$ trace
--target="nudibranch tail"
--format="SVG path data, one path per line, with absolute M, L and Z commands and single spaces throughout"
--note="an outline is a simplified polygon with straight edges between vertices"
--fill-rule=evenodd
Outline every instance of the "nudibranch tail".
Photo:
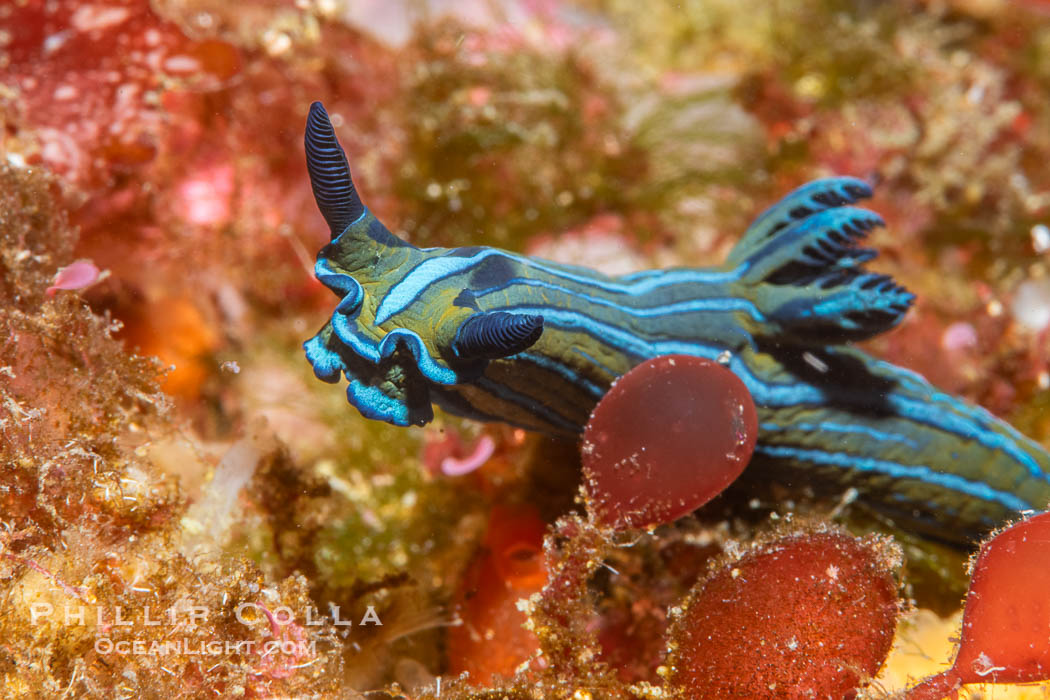
M 364 208 L 352 181 L 350 169 L 345 154 L 335 135 L 329 116 L 320 102 L 314 102 L 310 107 L 304 139 L 308 170 L 314 195 L 320 210 L 327 222 L 334 239 L 363 214 Z

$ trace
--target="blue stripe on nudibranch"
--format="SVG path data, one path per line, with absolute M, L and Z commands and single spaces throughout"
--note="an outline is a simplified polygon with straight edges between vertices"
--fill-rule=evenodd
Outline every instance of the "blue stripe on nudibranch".
M 366 416 L 401 425 L 423 424 L 432 417 L 431 402 L 457 414 L 481 420 L 500 420 L 562 436 L 576 436 L 610 383 L 640 361 L 658 355 L 678 353 L 724 359 L 751 392 L 759 412 L 760 430 L 754 470 L 815 486 L 854 487 L 875 506 L 922 521 L 923 530 L 951 539 L 976 535 L 1027 508 L 1044 508 L 1050 500 L 1050 454 L 983 410 L 936 390 L 917 374 L 874 359 L 844 343 L 885 332 L 900 321 L 914 297 L 888 277 L 862 269 L 876 252 L 856 245 L 881 218 L 851 204 L 872 194 L 869 185 L 848 176 L 819 180 L 795 190 L 758 217 L 720 268 L 652 270 L 611 278 L 596 271 L 483 247 L 418 249 L 392 235 L 360 202 L 329 122 L 319 104 L 313 107 L 306 139 L 311 178 L 333 237 L 318 256 L 315 275 L 341 299 L 326 326 L 303 347 L 318 377 L 329 382 L 348 377 L 347 399 Z M 806 354 L 819 361 L 807 366 Z
M 510 307 L 519 313 L 542 314 L 547 326 L 585 333 L 594 340 L 613 347 L 624 354 L 642 359 L 660 355 L 675 354 L 686 354 L 699 356 L 714 360 L 722 354 L 725 348 L 715 344 L 707 344 L 679 339 L 657 340 L 649 340 L 611 323 L 599 320 L 587 314 L 556 307 L 548 307 L 532 305 L 517 305 Z
M 483 389 L 500 399 L 517 406 L 526 411 L 536 413 L 540 416 L 549 424 L 564 430 L 574 430 L 576 426 L 571 418 L 562 414 L 554 407 L 539 403 L 527 394 L 513 389 L 507 385 L 494 382 L 483 377 L 477 381 L 478 387 Z
M 606 393 L 606 388 L 597 384 L 583 376 L 569 366 L 552 358 L 529 352 L 524 352 L 517 355 L 517 359 L 533 363 L 539 366 L 557 373 L 573 384 L 579 385 L 596 400 L 601 398 Z
M 914 466 L 904 465 L 891 461 L 851 455 L 846 453 L 764 445 L 756 446 L 756 452 L 769 456 L 850 469 L 862 472 L 875 472 L 895 478 L 915 480 L 930 483 L 980 499 L 999 503 L 1011 510 L 1019 512 L 1033 508 L 1034 504 L 1028 502 L 1008 492 L 994 489 L 984 483 L 971 481 L 949 473 L 926 466 Z
M 903 369 L 882 361 L 872 360 L 871 365 L 884 371 L 893 371 L 900 375 L 903 383 L 905 383 L 913 390 L 920 387 L 925 387 L 929 392 L 929 402 L 944 404 L 955 411 L 966 414 L 972 414 L 979 427 L 986 429 L 993 426 L 1005 433 L 1015 442 L 1027 446 L 1030 452 L 1039 454 L 1043 447 L 1022 434 L 1010 425 L 999 420 L 983 408 L 972 406 L 967 404 L 955 397 L 932 388 L 919 374 Z M 1050 478 L 1042 471 L 1044 478 Z
M 867 426 L 824 422 L 817 424 L 801 422 L 788 426 L 767 422 L 760 426 L 762 430 L 772 433 L 780 431 L 793 430 L 804 432 L 814 432 L 825 431 L 847 435 L 855 435 L 865 439 L 900 443 L 912 449 L 920 449 L 920 444 L 907 436 L 873 429 Z
M 452 370 L 442 365 L 430 356 L 420 335 L 414 331 L 406 329 L 396 329 L 385 334 L 378 344 L 356 330 L 351 319 L 345 314 L 334 314 L 331 323 L 336 336 L 354 353 L 372 364 L 378 364 L 383 360 L 391 357 L 399 348 L 407 347 L 412 355 L 417 367 L 427 379 L 438 384 L 453 385 L 459 381 L 458 375 Z
M 408 272 L 390 290 L 382 301 L 376 315 L 376 323 L 382 324 L 414 303 L 425 290 L 442 281 L 471 269 L 482 261 L 491 257 L 502 257 L 517 265 L 581 285 L 614 294 L 643 295 L 668 286 L 679 284 L 720 284 L 735 281 L 745 273 L 745 267 L 728 272 L 696 270 L 668 270 L 660 277 L 642 278 L 632 282 L 620 282 L 607 278 L 578 274 L 566 267 L 537 259 L 525 258 L 497 249 L 484 249 L 467 257 L 451 256 L 447 255 L 425 260 Z
M 570 351 L 584 359 L 587 365 L 597 368 L 604 374 L 615 377 L 621 374 L 617 370 L 602 362 L 592 355 L 577 347 L 573 347 Z
M 569 288 L 563 285 L 553 284 L 542 280 L 516 277 L 500 285 L 479 290 L 474 293 L 475 299 L 502 292 L 514 293 L 515 286 L 532 287 L 574 296 L 595 305 L 607 307 L 621 313 L 637 317 L 663 316 L 701 311 L 728 312 L 743 311 L 756 321 L 764 321 L 765 317 L 750 300 L 736 297 L 694 299 L 647 307 L 636 307 Z

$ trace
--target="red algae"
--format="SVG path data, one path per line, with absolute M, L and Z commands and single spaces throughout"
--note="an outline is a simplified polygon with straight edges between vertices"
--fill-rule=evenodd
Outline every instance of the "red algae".
M 722 553 L 718 533 L 703 526 L 697 521 L 686 518 L 671 528 L 662 528 L 657 536 L 632 539 L 630 547 L 617 547 L 609 552 L 594 587 L 602 592 L 595 605 L 598 617 L 596 621 L 598 638 L 602 649 L 600 658 L 614 670 L 621 681 L 628 683 L 655 681 L 666 656 L 667 611 L 681 601 L 699 578 L 705 574 L 713 559 Z
M 539 591 L 546 581 L 543 548 L 545 525 L 534 507 L 526 505 L 497 505 L 492 510 L 487 531 L 480 551 L 468 568 L 455 600 L 456 610 L 462 624 L 450 628 L 447 639 L 449 671 L 456 674 L 467 671 L 473 684 L 487 684 L 496 676 L 508 677 L 538 649 L 538 642 L 534 634 L 523 627 L 527 618 L 517 607 L 517 601 Z
M 127 318 L 125 327 L 120 335 L 127 343 L 130 348 L 143 355 L 158 357 L 170 369 L 162 385 L 165 391 L 175 396 L 191 400 L 200 397 L 202 385 L 211 371 L 208 361 L 209 354 L 217 349 L 219 341 L 213 326 L 207 321 L 191 300 L 184 298 L 168 298 L 144 307 L 146 312 L 141 317 L 131 316 Z
M 932 700 L 956 694 L 960 685 L 976 683 L 1028 683 L 1050 679 L 1050 604 L 1050 513 L 1042 513 L 1003 530 L 983 545 L 973 566 L 970 587 L 965 606 L 960 643 L 952 667 L 909 690 L 905 697 L 909 700 Z
M 178 482 L 149 459 L 150 439 L 174 433 L 166 398 L 160 391 L 157 362 L 128 354 L 114 337 L 112 319 L 94 314 L 74 292 L 46 293 L 61 266 L 72 262 L 75 235 L 59 203 L 55 179 L 36 169 L 19 169 L 0 163 L 0 372 L 0 582 L 0 694 L 4 697 L 260 697 L 335 694 L 342 668 L 342 646 L 331 623 L 302 625 L 313 606 L 306 579 L 298 575 L 269 581 L 248 559 L 227 553 L 220 562 L 185 556 L 185 498 Z M 291 609 L 296 620 L 276 641 L 287 642 L 266 658 L 252 652 L 274 639 L 271 629 L 237 614 L 243 604 L 255 608 L 262 599 L 270 609 Z M 164 653 L 142 651 L 169 644 Z M 207 615 L 189 617 L 203 607 Z
M 54 197 L 54 180 L 41 173 L 0 166 L 0 376 L 0 463 L 5 464 L 0 481 L 0 512 L 9 531 L 22 531 L 21 543 L 8 551 L 18 552 L 31 544 L 57 545 L 66 526 L 101 535 L 148 530 L 172 517 L 179 504 L 178 489 L 171 479 L 164 479 L 144 460 L 124 455 L 121 445 L 134 440 L 125 427 L 130 422 L 140 425 L 159 418 L 167 402 L 157 388 L 159 369 L 151 360 L 125 355 L 111 335 L 111 320 L 93 315 L 73 293 L 47 293 L 56 284 L 57 268 L 70 261 L 75 235 Z
M 894 571 L 900 564 L 900 550 L 883 537 L 857 538 L 837 528 L 789 534 L 756 546 L 736 560 L 726 562 L 708 578 L 697 585 L 677 611 L 669 633 L 669 683 L 676 697 L 691 700 L 703 698 L 849 698 L 879 670 L 891 647 L 899 606 Z
M 584 431 L 581 449 L 589 510 L 597 523 L 615 528 L 648 527 L 675 520 L 708 502 L 735 480 L 747 465 L 757 440 L 757 415 L 752 398 L 741 380 L 727 368 L 702 358 L 678 354 L 649 359 L 621 377 L 598 403 Z
M 38 150 L 31 156 L 81 186 L 96 186 L 110 182 L 115 172 L 135 171 L 155 160 L 166 125 L 157 97 L 171 81 L 191 72 L 198 81 L 215 71 L 215 81 L 232 75 L 237 69 L 236 49 L 213 40 L 193 42 L 173 23 L 160 18 L 145 0 L 100 3 L 62 0 L 55 2 L 15 3 L 7 9 L 4 20 L 17 29 L 2 48 L 20 122 L 32 127 Z

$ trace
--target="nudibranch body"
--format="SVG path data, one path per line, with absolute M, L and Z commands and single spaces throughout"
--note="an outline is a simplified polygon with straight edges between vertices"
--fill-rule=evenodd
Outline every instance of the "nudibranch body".
M 846 176 L 819 180 L 797 189 L 757 218 L 720 268 L 651 270 L 619 277 L 486 247 L 418 249 L 392 234 L 364 207 L 353 185 L 348 164 L 322 105 L 313 103 L 304 140 L 315 198 L 331 229 L 332 241 L 319 252 L 315 275 L 341 299 L 327 324 L 304 347 L 318 377 L 333 384 L 346 375 L 348 400 L 365 416 L 399 425 L 422 425 L 432 419 L 432 403 L 453 414 L 486 421 L 501 421 L 556 435 L 578 437 L 593 407 L 615 379 L 648 357 L 683 353 L 726 362 L 752 393 L 759 414 L 759 438 L 751 469 L 771 467 L 787 481 L 836 489 L 857 488 L 867 502 L 936 536 L 956 540 L 974 536 L 1025 510 L 1044 510 L 1050 500 L 1050 454 L 984 410 L 940 392 L 917 374 L 875 359 L 847 344 L 888 330 L 900 321 L 914 297 L 887 277 L 862 269 L 877 253 L 856 243 L 882 221 L 876 214 L 850 205 L 872 193 L 865 182 Z

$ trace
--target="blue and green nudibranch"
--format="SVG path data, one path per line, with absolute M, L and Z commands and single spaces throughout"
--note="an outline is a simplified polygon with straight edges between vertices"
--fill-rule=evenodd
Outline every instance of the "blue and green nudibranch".
M 402 426 L 427 424 L 433 417 L 432 403 L 453 414 L 485 421 L 500 421 L 559 436 L 578 437 L 594 405 L 616 378 L 649 357 L 677 353 L 724 360 L 750 390 L 759 412 L 758 445 L 748 471 L 759 470 L 789 484 L 843 490 L 854 486 L 866 502 L 932 536 L 956 541 L 974 537 L 1025 511 L 1046 509 L 1050 498 L 1050 456 L 1042 447 L 985 411 L 939 391 L 915 373 L 878 360 L 849 345 L 895 327 L 909 308 L 914 296 L 886 276 L 863 269 L 877 253 L 857 243 L 882 222 L 876 213 L 850 205 L 872 194 L 866 182 L 850 177 L 821 178 L 790 193 L 754 220 L 720 268 L 651 270 L 617 277 L 488 247 L 418 248 L 395 236 L 365 208 L 352 183 L 349 165 L 322 104 L 311 105 L 304 143 L 315 198 L 333 236 L 318 254 L 315 276 L 341 299 L 328 322 L 303 346 L 318 378 L 335 384 L 345 374 L 348 401 L 367 417 Z

